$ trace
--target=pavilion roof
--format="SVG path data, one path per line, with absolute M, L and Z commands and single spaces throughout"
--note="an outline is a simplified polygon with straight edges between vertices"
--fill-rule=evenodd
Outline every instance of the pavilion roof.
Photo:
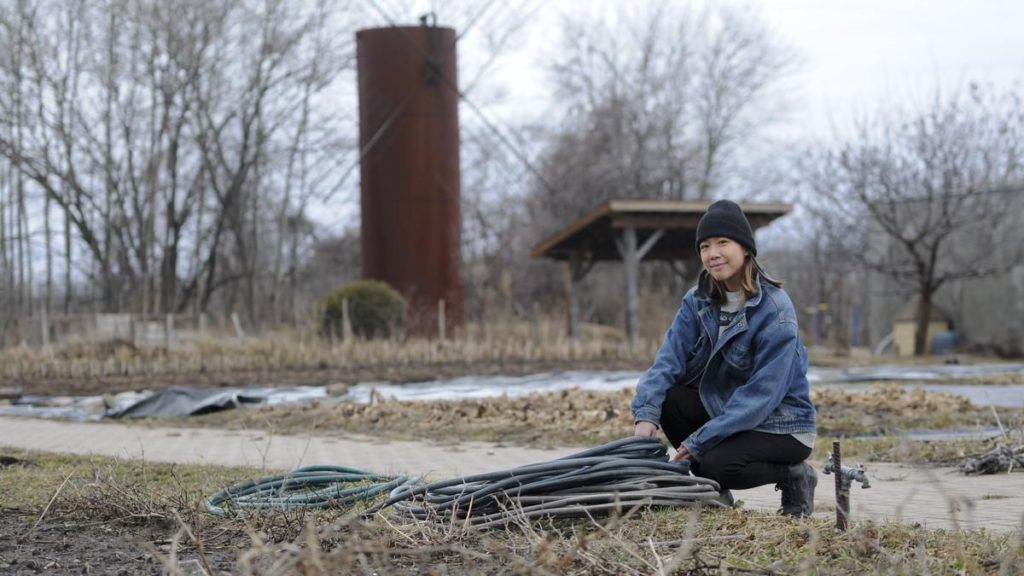
M 636 230 L 638 242 L 642 244 L 649 236 L 659 230 L 664 230 L 663 235 L 645 256 L 643 260 L 681 260 L 696 255 L 694 248 L 697 224 L 711 202 L 707 201 L 682 201 L 639 199 L 611 200 L 602 204 L 534 246 L 530 254 L 537 259 L 543 257 L 566 261 L 574 253 L 585 255 L 588 260 L 621 260 L 615 242 L 616 232 L 632 227 Z M 790 212 L 793 206 L 782 203 L 741 203 L 740 205 L 755 230 Z

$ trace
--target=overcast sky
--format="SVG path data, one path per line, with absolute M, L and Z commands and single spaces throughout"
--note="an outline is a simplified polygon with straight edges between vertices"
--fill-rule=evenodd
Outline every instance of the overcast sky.
M 1024 0 L 711 0 L 749 8 L 760 15 L 779 40 L 794 51 L 800 63 L 785 85 L 790 106 L 789 116 L 769 128 L 772 139 L 830 138 L 834 125 L 843 130 L 858 113 L 869 113 L 884 103 L 911 104 L 931 98 L 937 85 L 950 92 L 972 81 L 990 85 L 1001 91 L 1024 83 Z M 591 16 L 597 12 L 611 19 L 635 4 L 654 0 L 537 0 L 541 3 L 522 32 L 486 68 L 486 79 L 470 95 L 499 129 L 554 117 L 560 110 L 551 93 L 552 81 L 549 65 L 562 40 L 560 26 L 565 16 Z M 438 9 L 438 24 L 458 28 L 465 23 L 446 20 L 442 0 L 374 0 L 375 5 L 389 14 L 397 25 L 418 25 L 418 15 Z M 460 81 L 464 90 L 490 53 L 480 48 L 482 23 L 469 31 L 459 44 Z M 355 217 L 358 212 L 358 180 L 353 177 L 345 205 L 331 210 L 334 230 L 351 221 L 337 211 Z M 341 80 L 348 83 L 349 106 L 355 106 L 355 71 Z M 368 9 L 368 26 L 386 26 L 377 9 Z M 459 119 L 463 124 L 478 123 L 475 113 L 464 105 Z M 494 0 L 486 12 L 489 17 L 500 11 L 503 0 Z M 702 0 L 668 0 L 683 6 L 700 4 Z M 478 0 L 483 8 L 489 0 Z
M 789 82 L 799 115 L 785 128 L 794 135 L 828 135 L 832 121 L 841 125 L 856 113 L 872 110 L 882 102 L 912 103 L 929 97 L 937 84 L 948 91 L 972 81 L 1008 88 L 1024 78 L 1024 0 L 753 0 L 731 3 L 754 8 L 783 42 L 795 49 L 802 64 Z M 544 63 L 550 60 L 550 51 L 558 48 L 560 16 L 600 10 L 613 17 L 619 7 L 646 0 L 549 0 L 537 12 L 520 49 L 506 53 L 492 69 L 508 91 L 508 103 L 496 114 L 539 114 L 553 110 Z

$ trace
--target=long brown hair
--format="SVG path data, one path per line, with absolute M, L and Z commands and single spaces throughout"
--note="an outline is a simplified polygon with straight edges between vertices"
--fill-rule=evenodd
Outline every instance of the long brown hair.
M 740 273 L 742 277 L 742 283 L 741 287 L 745 299 L 749 299 L 754 296 L 760 291 L 759 287 L 758 278 L 762 278 L 771 285 L 781 288 L 784 282 L 768 275 L 753 255 L 748 253 Z M 699 285 L 701 290 L 716 304 L 721 304 L 725 302 L 727 289 L 724 282 L 716 281 L 705 269 L 700 272 Z

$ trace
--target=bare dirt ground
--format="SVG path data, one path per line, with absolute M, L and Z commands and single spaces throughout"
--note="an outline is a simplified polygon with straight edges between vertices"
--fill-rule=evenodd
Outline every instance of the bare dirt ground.
M 40 574 L 87 574 L 129 576 L 139 574 L 164 574 L 164 566 L 158 555 L 166 555 L 177 529 L 171 522 L 153 521 L 133 523 L 102 523 L 63 519 L 43 522 L 31 530 L 39 512 L 4 508 L 0 513 L 0 573 L 15 576 L 26 576 Z M 222 551 L 214 551 L 210 553 L 211 565 L 222 570 L 229 570 L 234 563 L 235 554 Z M 189 566 L 189 558 L 182 558 L 184 566 Z
M 0 448 L 0 483 L 4 488 L 0 496 L 0 575 L 65 574 L 127 575 L 165 573 L 169 557 L 175 552 L 183 574 L 202 574 L 187 568 L 193 564 L 198 568 L 198 557 L 187 536 L 182 534 L 176 510 L 185 518 L 194 517 L 195 499 L 211 487 L 241 475 L 240 470 L 158 465 L 139 466 L 139 462 L 33 453 Z M 216 571 L 229 571 L 238 556 L 233 546 L 224 546 L 222 538 L 219 545 L 211 545 L 204 552 L 205 562 Z

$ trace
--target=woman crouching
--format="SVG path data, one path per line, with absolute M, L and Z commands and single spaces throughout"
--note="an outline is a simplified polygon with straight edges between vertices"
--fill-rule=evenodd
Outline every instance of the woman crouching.
M 805 461 L 811 452 L 816 435 L 816 411 L 809 397 L 806 349 L 800 340 L 794 306 L 779 282 L 767 276 L 756 262 L 756 246 L 750 223 L 737 204 L 724 200 L 713 203 L 698 223 L 696 243 L 703 267 L 697 286 L 687 292 L 652 365 L 639 380 L 631 407 L 635 422 L 635 436 L 656 436 L 659 426 L 676 450 L 674 460 L 690 460 L 692 473 L 718 481 L 725 499 L 731 501 L 730 489 L 746 489 L 774 483 L 781 492 L 781 514 L 805 518 L 812 513 L 817 474 Z

